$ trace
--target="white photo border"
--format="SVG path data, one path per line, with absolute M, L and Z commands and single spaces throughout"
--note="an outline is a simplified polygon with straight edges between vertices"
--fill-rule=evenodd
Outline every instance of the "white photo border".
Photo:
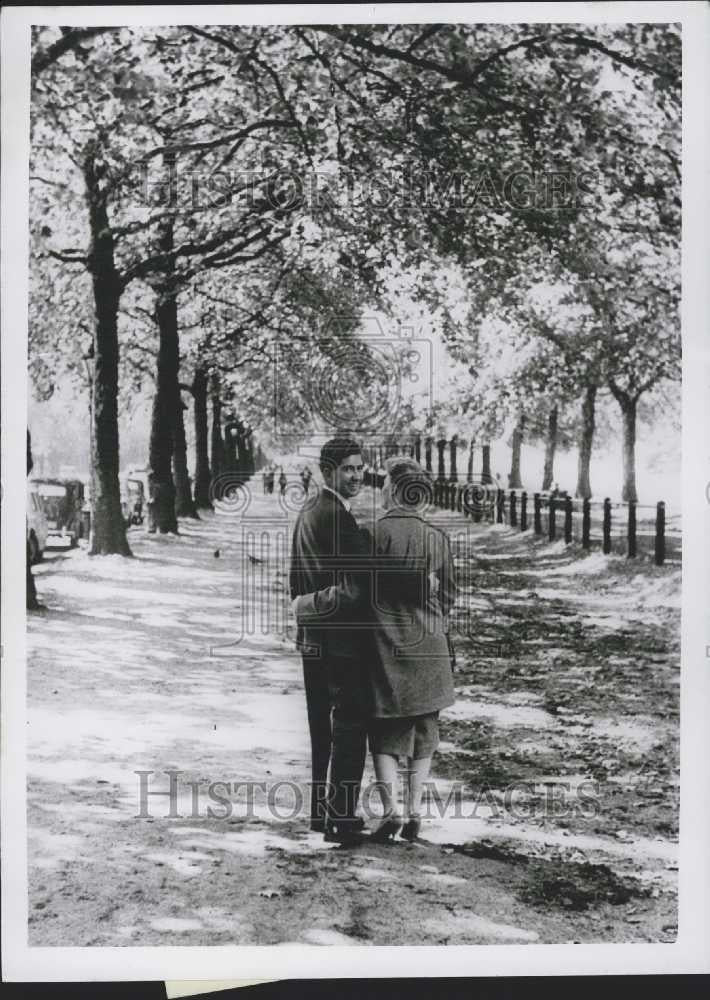
M 706 541 L 710 534 L 710 455 L 704 430 L 710 426 L 710 351 L 707 328 L 710 313 L 710 221 L 708 128 L 704 104 L 710 89 L 710 8 L 702 2 L 651 3 L 332 4 L 255 6 L 16 7 L 2 10 L 2 554 L 2 977 L 12 981 L 196 979 L 349 977 L 539 975 L 706 972 L 710 970 L 710 782 L 708 778 L 710 699 L 710 564 Z M 319 23 L 462 22 L 669 22 L 683 25 L 683 477 L 683 592 L 681 696 L 681 786 L 678 938 L 674 944 L 626 944 L 352 947 L 281 946 L 153 947 L 28 947 L 28 931 L 25 724 L 26 702 L 23 528 L 26 498 L 25 439 L 27 406 L 28 198 L 30 31 L 31 24 L 92 25 Z

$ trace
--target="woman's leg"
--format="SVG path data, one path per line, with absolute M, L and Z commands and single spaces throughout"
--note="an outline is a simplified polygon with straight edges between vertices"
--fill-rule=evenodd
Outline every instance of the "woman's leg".
M 402 827 L 402 821 L 397 810 L 397 800 L 396 787 L 398 758 L 390 754 L 380 753 L 373 753 L 373 759 L 379 791 L 383 807 L 383 817 L 379 824 L 371 833 L 370 840 L 376 843 L 390 843 Z
M 421 816 L 421 803 L 424 785 L 429 776 L 432 756 L 415 758 L 408 758 L 407 787 L 407 814 L 409 818 Z
M 383 808 L 383 812 L 385 816 L 396 812 L 397 797 L 396 792 L 397 770 L 397 757 L 389 754 L 379 753 L 373 753 L 373 760 L 378 789 Z

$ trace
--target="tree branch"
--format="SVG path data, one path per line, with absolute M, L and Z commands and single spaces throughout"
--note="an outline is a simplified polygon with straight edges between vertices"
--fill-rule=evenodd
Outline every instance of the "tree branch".
M 74 50 L 84 41 L 88 40 L 101 33 L 120 30 L 117 27 L 100 27 L 72 28 L 64 32 L 64 34 L 47 48 L 38 48 L 32 57 L 31 64 L 32 75 L 34 78 L 63 56 L 66 52 Z
M 168 153 L 204 151 L 214 149 L 229 143 L 241 142 L 260 129 L 275 128 L 289 128 L 294 126 L 290 120 L 275 118 L 270 118 L 251 123 L 238 131 L 209 140 L 205 140 L 192 143 L 171 143 L 162 147 L 158 147 L 142 157 L 141 162 L 145 162 L 158 156 Z
M 598 51 L 613 60 L 630 68 L 655 75 L 673 82 L 678 82 L 678 75 L 654 66 L 640 59 L 625 55 L 615 50 L 610 49 L 602 43 L 579 32 L 564 32 L 557 35 L 552 35 L 551 39 L 578 46 L 588 50 Z
M 420 71 L 424 70 L 431 71 L 453 82 L 480 93 L 486 100 L 496 102 L 501 108 L 529 116 L 533 115 L 534 109 L 523 106 L 487 92 L 483 93 L 477 79 L 478 71 L 469 69 L 461 65 L 447 66 L 430 59 L 416 56 L 411 52 L 376 43 L 360 35 L 353 35 L 334 25 L 309 25 L 312 29 L 329 35 L 354 48 L 367 51 L 374 55 L 387 57 L 403 62 Z
M 61 252 L 47 248 L 45 252 L 50 256 L 65 263 L 76 264 L 80 264 L 86 267 L 88 264 L 88 257 L 76 251 L 71 254 L 68 252 Z

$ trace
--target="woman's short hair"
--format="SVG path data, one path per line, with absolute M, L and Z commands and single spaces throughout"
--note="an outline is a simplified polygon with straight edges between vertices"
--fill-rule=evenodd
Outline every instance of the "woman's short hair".
M 403 506 L 422 509 L 432 502 L 433 487 L 431 475 L 415 460 L 409 457 L 397 456 L 387 460 L 385 466 L 388 473 L 393 494 L 396 493 L 397 502 Z

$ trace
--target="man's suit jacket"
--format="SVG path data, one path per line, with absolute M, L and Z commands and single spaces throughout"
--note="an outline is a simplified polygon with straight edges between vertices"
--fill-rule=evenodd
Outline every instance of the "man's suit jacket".
M 291 599 L 309 594 L 298 609 L 297 646 L 308 656 L 314 658 L 338 657 L 359 658 L 363 655 L 369 638 L 367 620 L 370 585 L 368 560 L 372 548 L 367 536 L 359 529 L 353 516 L 334 493 L 326 489 L 320 489 L 317 495 L 310 499 L 297 518 L 292 541 L 290 576 Z

